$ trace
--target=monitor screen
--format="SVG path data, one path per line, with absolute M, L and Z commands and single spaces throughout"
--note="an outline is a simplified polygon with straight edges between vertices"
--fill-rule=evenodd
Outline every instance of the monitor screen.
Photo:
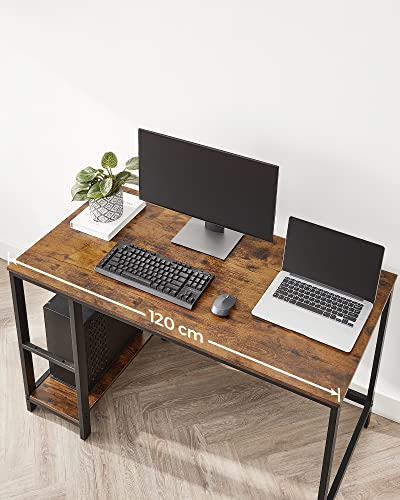
M 334 230 L 311 223 L 294 217 L 290 217 L 288 228 L 283 265 L 284 270 L 321 283 L 364 299 L 374 302 L 381 269 L 384 247 Z
M 139 129 L 139 140 L 140 175 L 139 180 L 141 199 L 184 214 L 266 240 L 272 241 L 274 225 L 278 175 L 278 167 L 270 164 L 156 133 Z

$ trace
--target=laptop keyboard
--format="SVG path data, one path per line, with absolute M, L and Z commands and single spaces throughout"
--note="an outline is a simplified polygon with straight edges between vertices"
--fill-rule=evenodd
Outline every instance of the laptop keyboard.
M 286 277 L 281 283 L 273 295 L 274 297 L 311 311 L 348 326 L 353 327 L 363 307 L 363 304 L 347 298 L 293 278 Z

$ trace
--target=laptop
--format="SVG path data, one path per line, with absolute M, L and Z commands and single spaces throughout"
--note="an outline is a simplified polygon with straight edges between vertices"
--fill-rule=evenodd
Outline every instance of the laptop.
M 286 328 L 343 351 L 351 351 L 372 309 L 376 294 L 384 252 L 383 246 L 290 216 L 289 221 L 282 268 L 252 311 L 253 315 Z

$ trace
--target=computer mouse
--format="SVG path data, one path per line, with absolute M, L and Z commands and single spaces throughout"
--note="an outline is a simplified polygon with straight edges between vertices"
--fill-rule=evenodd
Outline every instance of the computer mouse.
M 236 298 L 234 296 L 227 294 L 222 294 L 217 297 L 214 302 L 211 308 L 211 312 L 216 315 L 221 317 L 225 317 L 229 315 L 231 309 L 236 302 Z

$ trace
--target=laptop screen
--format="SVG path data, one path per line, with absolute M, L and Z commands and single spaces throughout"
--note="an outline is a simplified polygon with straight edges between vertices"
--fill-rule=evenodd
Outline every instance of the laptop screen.
M 290 272 L 359 297 L 374 303 L 384 251 L 384 247 L 340 232 L 317 225 L 294 217 L 290 217 L 287 234 L 284 258 L 282 267 L 284 271 Z

